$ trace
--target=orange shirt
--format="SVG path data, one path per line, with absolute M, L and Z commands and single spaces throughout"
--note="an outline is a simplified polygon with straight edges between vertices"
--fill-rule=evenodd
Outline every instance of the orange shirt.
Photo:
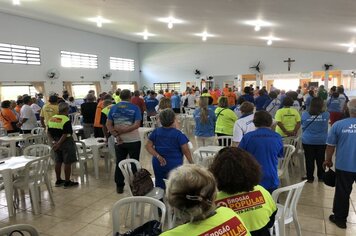
M 164 92 L 164 96 L 168 98 L 171 98 L 172 94 L 170 92 L 166 92 L 165 94 Z
M 3 124 L 3 127 L 8 131 L 9 131 L 13 130 L 13 126 L 12 128 L 11 122 L 16 122 L 17 120 L 17 118 L 13 111 L 10 110 L 12 109 L 6 108 L 2 108 L 1 111 L 0 116 L 0 120 Z
M 225 95 L 226 97 L 229 92 L 229 88 L 226 88 L 226 86 L 223 90 L 224 97 Z
M 235 93 L 233 92 L 228 92 L 225 96 L 227 97 L 228 101 L 228 105 L 230 106 L 234 106 L 236 104 L 236 100 L 237 98 Z
M 102 128 L 102 125 L 100 124 L 101 118 L 101 112 L 104 107 L 103 105 L 104 101 L 99 101 L 97 106 L 96 109 L 95 115 L 94 124 L 93 126 L 98 128 Z
M 210 94 L 213 100 L 213 105 L 217 105 L 218 103 L 218 95 L 216 91 L 211 91 Z

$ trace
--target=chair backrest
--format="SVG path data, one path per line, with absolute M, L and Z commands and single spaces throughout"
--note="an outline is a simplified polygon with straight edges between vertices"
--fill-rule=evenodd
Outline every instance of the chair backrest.
M 1 137 L 6 136 L 7 136 L 7 131 L 4 127 L 0 127 L 0 135 Z
M 161 224 L 161 228 L 164 224 L 166 213 L 166 208 L 163 202 L 159 200 L 150 197 L 140 196 L 133 197 L 128 197 L 120 200 L 114 204 L 112 211 L 113 229 L 114 234 L 117 232 L 122 233 L 124 232 L 120 232 L 121 225 L 125 223 L 131 217 L 131 223 L 130 228 L 126 228 L 125 231 L 134 229 L 142 225 L 147 221 L 154 220 L 152 219 L 158 220 Z M 126 218 L 123 213 L 124 211 L 122 208 L 125 206 L 132 206 L 132 209 L 130 217 L 126 216 Z M 159 214 L 158 209 L 160 210 L 160 217 Z M 138 224 L 136 223 L 138 219 Z M 139 217 L 137 220 L 137 216 Z
M 24 155 L 29 156 L 41 157 L 44 156 L 49 155 L 51 151 L 51 147 L 49 145 L 41 144 L 33 144 L 35 145 L 31 145 L 24 148 L 23 153 Z
M 210 156 L 215 156 L 216 152 L 214 151 L 200 150 L 199 153 L 200 157 L 198 161 L 200 163 L 195 163 L 198 164 L 202 164 L 204 161 L 204 159 Z
M 82 115 L 80 113 L 76 113 L 74 116 L 72 124 L 73 126 L 76 125 L 81 125 L 81 121 Z
M 283 140 L 283 144 L 288 144 L 293 146 L 297 148 L 299 140 L 299 137 L 295 136 L 291 137 L 284 137 Z
M 37 158 L 29 162 L 25 165 L 24 173 L 25 181 L 28 185 L 29 182 L 38 184 L 39 185 L 43 183 L 44 183 L 44 178 L 47 174 L 48 169 L 49 165 L 50 154 L 48 154 L 48 155 L 40 157 Z
M 89 153 L 87 151 L 87 147 L 84 142 L 80 141 L 75 141 L 76 147 L 77 156 L 79 161 L 79 162 L 84 161 L 83 159 L 88 159 L 89 157 Z
M 42 134 L 37 134 L 39 135 L 33 135 L 26 137 L 23 143 L 23 147 L 26 147 L 37 144 L 46 144 L 47 142 L 48 137 L 46 135 Z
M 283 205 L 283 211 L 281 217 L 283 217 L 283 219 L 289 218 L 293 216 L 293 213 L 296 213 L 297 207 L 298 202 L 301 195 L 301 193 L 305 184 L 306 180 L 305 181 L 292 185 L 276 189 L 272 194 L 272 197 L 276 203 L 282 201 L 278 198 L 282 193 L 286 193 L 287 195 Z
M 10 157 L 11 155 L 11 149 L 6 147 L 0 146 L 0 159 L 3 158 Z
M 45 131 L 45 129 L 41 127 L 36 127 L 31 130 L 31 135 L 43 135 Z
M 28 233 L 24 235 L 37 236 L 39 236 L 39 233 L 36 228 L 31 225 L 27 224 L 16 224 L 14 225 L 8 226 L 1 228 L 0 229 L 0 236 L 7 236 L 11 234 L 11 233 L 15 231 L 19 231 L 23 233 Z
M 231 146 L 233 137 L 231 136 L 218 136 L 217 139 L 218 145 L 219 143 L 219 139 L 221 142 L 223 147 L 224 146 Z
M 158 125 L 157 120 L 157 116 L 150 116 L 151 122 L 152 122 L 152 126 L 153 128 L 157 127 L 157 123 Z
M 213 162 L 215 158 L 215 155 L 209 155 L 211 156 L 206 156 L 206 157 L 202 159 L 201 165 L 207 168 L 211 167 L 210 166 Z
M 131 186 L 134 175 L 134 173 L 132 169 L 132 165 L 135 165 L 137 171 L 141 169 L 141 165 L 138 160 L 132 159 L 127 159 L 120 161 L 118 165 L 125 179 L 125 183 L 128 187 L 129 186 L 129 192 L 132 197 L 131 187 L 130 186 Z
M 18 132 L 13 132 L 15 133 L 10 133 L 9 132 L 8 137 L 13 137 L 18 136 L 21 134 Z
M 148 112 L 144 111 L 143 116 L 143 122 L 147 121 L 147 113 Z
M 288 166 L 292 156 L 294 153 L 296 149 L 294 146 L 286 144 L 284 144 L 283 147 L 284 158 L 281 158 L 279 159 L 278 168 L 280 171 L 279 177 L 280 176 L 282 176 L 287 170 L 288 172 Z

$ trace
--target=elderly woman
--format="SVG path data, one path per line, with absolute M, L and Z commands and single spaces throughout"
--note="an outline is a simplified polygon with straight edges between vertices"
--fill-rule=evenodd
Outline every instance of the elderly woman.
M 216 183 L 212 174 L 204 168 L 196 165 L 184 165 L 173 171 L 170 175 L 168 183 L 166 196 L 169 204 L 174 208 L 174 212 L 185 222 L 189 222 L 162 233 L 163 236 L 187 235 L 191 236 L 206 235 L 251 235 L 238 215 L 231 209 L 224 207 L 216 208 L 215 204 L 214 204 L 216 196 Z
M 215 109 L 216 120 L 215 133 L 219 136 L 232 136 L 233 134 L 233 129 L 235 122 L 237 118 L 236 114 L 228 107 L 228 102 L 227 97 L 220 97 L 219 101 L 218 102 L 218 106 L 216 110 Z M 225 145 L 229 146 L 232 144 L 230 143 L 226 144 L 222 144 L 222 143 L 219 139 L 219 144 L 220 146 Z
M 10 107 L 11 103 L 9 100 L 6 100 L 1 102 L 1 109 L 0 116 L 0 120 L 2 123 L 4 128 L 6 129 L 7 133 L 17 132 L 18 130 L 18 129 L 15 125 L 18 121 L 18 119 L 15 113 L 11 109 Z
M 215 202 L 217 206 L 228 206 L 240 216 L 247 228 L 253 236 L 265 236 L 270 235 L 269 230 L 273 225 L 275 220 L 275 216 L 277 212 L 277 207 L 269 192 L 264 188 L 258 184 L 261 177 L 261 169 L 259 164 L 250 153 L 239 148 L 233 147 L 227 147 L 219 151 L 210 167 L 210 170 L 215 177 L 219 191 Z M 236 204 L 230 204 L 230 202 L 234 202 Z M 249 201 L 245 199 L 250 199 Z
M 173 110 L 168 108 L 161 111 L 159 117 L 162 127 L 156 128 L 151 134 L 148 139 L 146 146 L 147 151 L 153 156 L 152 161 L 153 168 L 155 175 L 155 182 L 156 186 L 165 189 L 165 185 L 163 179 L 167 179 L 168 174 L 170 171 L 183 164 L 183 155 L 186 157 L 189 163 L 193 163 L 190 151 L 188 145 L 189 139 L 180 131 L 175 127 L 175 114 Z

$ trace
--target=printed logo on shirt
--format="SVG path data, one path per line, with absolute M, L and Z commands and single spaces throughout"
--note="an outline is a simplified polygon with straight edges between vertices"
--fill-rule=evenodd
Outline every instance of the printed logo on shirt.
M 61 123 L 62 122 L 62 118 L 57 117 L 54 117 L 50 118 L 50 121 L 56 123 Z
M 356 124 L 350 124 L 350 126 L 348 128 L 342 129 L 342 133 L 350 133 L 351 134 L 356 133 Z
M 216 201 L 217 206 L 224 206 L 229 208 L 233 210 L 237 213 L 239 214 L 245 212 L 254 210 L 262 207 L 262 205 L 266 202 L 264 197 L 260 191 L 253 191 L 255 192 L 251 192 L 233 196 L 219 200 Z
M 242 223 L 237 217 L 234 217 L 229 220 L 218 226 L 210 230 L 199 235 L 200 236 L 240 236 L 247 235 L 247 231 L 245 227 Z

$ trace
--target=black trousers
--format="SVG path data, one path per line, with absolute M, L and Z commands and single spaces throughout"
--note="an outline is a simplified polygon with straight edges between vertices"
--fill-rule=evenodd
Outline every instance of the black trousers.
M 117 187 L 121 187 L 125 186 L 124 177 L 118 165 L 119 162 L 126 159 L 128 154 L 130 158 L 139 161 L 140 152 L 141 146 L 141 141 L 136 141 L 138 142 L 127 143 L 123 143 L 115 146 L 116 156 L 116 163 L 115 176 L 115 180 Z M 136 168 L 134 166 L 133 168 L 133 172 L 136 172 Z
M 307 179 L 310 180 L 314 180 L 314 175 L 315 163 L 316 161 L 317 171 L 317 175 L 318 179 L 322 179 L 324 174 L 323 163 L 325 159 L 325 155 L 326 145 L 315 145 L 303 144 L 304 153 L 305 155 L 306 167 L 306 171 Z
M 341 221 L 346 221 L 347 217 L 348 217 L 349 207 L 349 200 L 352 189 L 352 185 L 356 180 L 356 173 L 354 172 L 349 172 L 336 169 L 336 186 L 333 204 L 333 212 L 335 216 L 335 219 Z

